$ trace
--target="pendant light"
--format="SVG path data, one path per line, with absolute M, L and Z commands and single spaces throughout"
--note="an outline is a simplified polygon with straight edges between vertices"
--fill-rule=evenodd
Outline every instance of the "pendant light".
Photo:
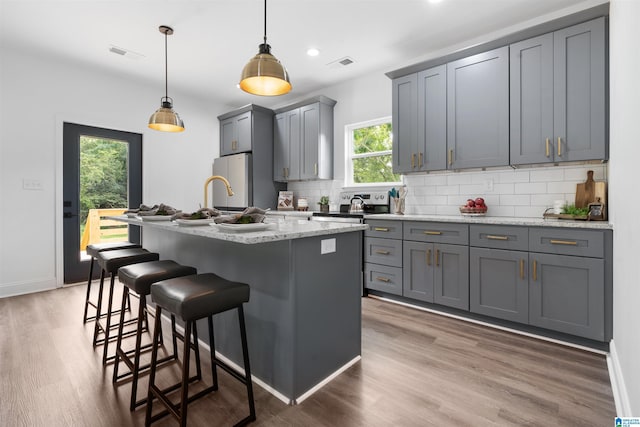
M 161 107 L 154 112 L 150 117 L 148 127 L 155 130 L 166 132 L 180 132 L 184 131 L 184 124 L 178 113 L 173 110 L 172 103 L 172 98 L 168 97 L 168 78 L 167 43 L 167 36 L 173 34 L 173 29 L 167 26 L 161 25 L 158 30 L 165 35 L 165 96 L 161 100 Z
M 240 88 L 246 92 L 257 95 L 266 96 L 272 96 L 287 94 L 292 88 L 289 78 L 288 72 L 278 59 L 273 56 L 270 51 L 271 47 L 267 42 L 266 28 L 267 18 L 267 2 L 264 0 L 264 43 L 259 45 L 259 52 L 245 66 L 241 74 Z

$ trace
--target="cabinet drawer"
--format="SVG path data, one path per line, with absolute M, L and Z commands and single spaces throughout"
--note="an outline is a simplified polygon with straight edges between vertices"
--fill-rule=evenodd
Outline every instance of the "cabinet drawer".
M 364 282 L 366 288 L 391 293 L 391 294 L 402 295 L 402 268 L 378 265 L 377 264 L 365 263 L 365 277 Z
M 421 222 L 405 221 L 403 226 L 404 236 L 404 240 L 429 242 L 467 245 L 469 241 L 469 227 L 465 224 L 430 222 Z
M 529 251 L 534 252 L 538 252 L 598 258 L 603 258 L 604 254 L 604 236 L 602 231 L 588 230 L 578 230 L 568 229 L 531 227 L 529 230 Z
M 364 246 L 365 244 L 365 251 L 364 258 L 365 262 L 397 267 L 402 267 L 402 241 L 394 239 L 385 239 L 381 238 L 365 237 Z
M 375 237 L 395 239 L 402 239 L 403 222 L 394 220 L 366 220 L 365 222 L 369 225 L 369 229 L 365 231 L 365 237 Z
M 527 251 L 529 247 L 528 240 L 528 227 L 522 227 L 502 226 L 484 225 L 470 225 L 469 236 L 470 246 L 503 249 Z

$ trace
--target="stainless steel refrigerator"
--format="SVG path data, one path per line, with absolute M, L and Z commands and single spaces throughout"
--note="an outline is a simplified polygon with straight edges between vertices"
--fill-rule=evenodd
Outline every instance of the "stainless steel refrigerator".
M 276 208 L 278 192 L 285 189 L 284 185 L 273 182 L 272 163 L 266 164 L 254 163 L 252 153 L 242 153 L 216 158 L 213 163 L 213 175 L 219 175 L 225 177 L 229 182 L 234 192 L 234 196 L 228 196 L 225 185 L 221 181 L 215 180 L 211 182 L 212 200 L 211 205 L 220 210 L 241 210 L 250 206 L 255 206 L 261 208 Z

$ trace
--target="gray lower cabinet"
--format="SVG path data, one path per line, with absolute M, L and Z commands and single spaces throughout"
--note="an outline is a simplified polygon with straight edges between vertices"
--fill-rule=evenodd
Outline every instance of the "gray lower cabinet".
M 397 295 L 403 295 L 403 267 L 402 235 L 403 225 L 402 221 L 373 220 L 366 223 L 371 227 L 365 231 L 364 246 L 364 259 L 365 263 L 364 282 L 365 288 L 381 291 Z
M 605 24 L 603 17 L 510 45 L 510 149 L 511 165 L 590 160 L 607 160 L 608 150 L 606 129 L 605 94 L 606 77 Z
M 439 304 L 464 310 L 469 310 L 468 250 L 467 246 L 406 241 L 403 244 L 403 295 L 406 297 Z
M 447 141 L 448 156 L 447 163 L 449 169 L 501 166 L 509 165 L 509 47 L 505 46 L 500 48 L 461 59 L 447 64 Z
M 529 319 L 528 252 L 515 251 L 485 248 L 470 247 L 470 311 L 476 313 L 516 322 L 527 324 Z
M 531 271 L 529 278 L 529 323 L 533 325 L 595 340 L 604 341 L 605 335 L 604 327 L 605 323 L 604 307 L 605 295 L 604 285 L 605 279 L 604 260 L 600 259 L 538 253 L 530 253 L 529 260 Z

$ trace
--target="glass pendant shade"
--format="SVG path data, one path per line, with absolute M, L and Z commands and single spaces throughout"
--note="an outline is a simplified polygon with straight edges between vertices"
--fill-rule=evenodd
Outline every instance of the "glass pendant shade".
M 150 116 L 148 127 L 155 130 L 167 132 L 180 132 L 184 131 L 184 124 L 178 113 L 173 110 L 170 98 L 163 98 L 162 105 Z
M 240 84 L 240 88 L 246 92 L 257 95 L 264 96 L 273 96 L 282 95 L 288 93 L 292 88 L 287 71 L 280 61 L 270 53 L 270 45 L 261 43 L 259 53 L 252 58 L 245 66 L 242 72 Z

